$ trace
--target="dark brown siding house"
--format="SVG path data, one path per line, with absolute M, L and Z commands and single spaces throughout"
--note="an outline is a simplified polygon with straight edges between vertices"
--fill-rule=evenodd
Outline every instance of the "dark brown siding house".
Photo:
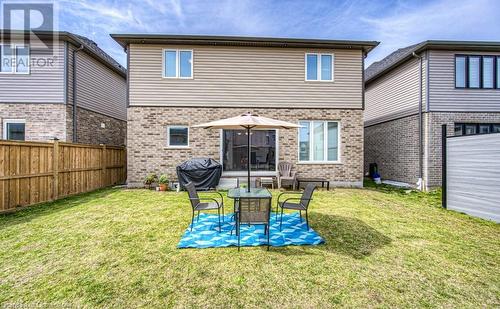
M 363 65 L 366 56 L 379 42 L 208 36 L 117 34 L 111 36 L 126 49 L 129 63 L 128 154 L 128 181 L 130 186 L 139 185 L 146 174 L 152 172 L 164 172 L 175 178 L 175 165 L 194 157 L 212 157 L 223 164 L 223 177 L 244 177 L 246 173 L 244 152 L 245 136 L 237 130 L 209 130 L 191 127 L 194 125 L 250 112 L 258 115 L 296 123 L 304 126 L 299 130 L 254 130 L 252 138 L 258 147 L 252 150 L 251 160 L 255 176 L 275 176 L 277 163 L 281 161 L 292 162 L 299 176 L 325 178 L 333 185 L 362 187 L 363 181 Z
M 68 32 L 38 32 L 25 41 L 24 32 L 4 31 L 1 35 L 0 50 L 2 65 L 0 69 L 0 102 L 1 138 L 32 141 L 45 141 L 57 138 L 62 141 L 95 144 L 124 145 L 126 137 L 126 70 L 88 38 Z
M 441 185 L 441 126 L 447 123 L 448 135 L 459 135 L 483 133 L 500 132 L 500 42 L 425 41 L 396 51 L 380 61 L 372 64 L 365 72 L 365 83 L 366 95 L 364 120 L 365 144 L 365 172 L 371 163 L 376 163 L 383 179 L 398 181 L 427 190 Z

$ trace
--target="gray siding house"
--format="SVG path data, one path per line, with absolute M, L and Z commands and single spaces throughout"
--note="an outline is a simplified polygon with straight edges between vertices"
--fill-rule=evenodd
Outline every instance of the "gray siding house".
M 1 138 L 34 141 L 44 141 L 56 138 L 63 141 L 94 144 L 124 145 L 126 137 L 126 70 L 102 50 L 92 41 L 82 36 L 66 32 L 38 32 L 29 35 L 23 32 L 2 30 L 0 36 L 0 52 L 2 64 L 0 68 L 0 102 Z
M 178 164 L 193 157 L 212 157 L 223 164 L 223 177 L 243 177 L 249 160 L 254 176 L 275 176 L 277 163 L 281 161 L 293 162 L 299 176 L 324 176 L 334 185 L 363 186 L 363 66 L 365 55 L 379 43 L 373 42 L 296 39 L 205 36 L 118 34 L 111 36 L 126 49 L 128 60 L 128 182 L 130 186 L 141 185 L 144 176 L 151 172 L 166 173 L 172 178 L 176 178 L 175 169 Z M 228 117 L 237 116 L 247 112 L 302 124 L 301 130 L 262 130 L 253 132 L 251 158 L 247 156 L 245 132 L 237 130 L 208 130 L 192 127 L 193 125 Z
M 500 132 L 500 42 L 425 41 L 396 51 L 380 61 L 372 64 L 365 72 L 366 101 L 364 118 L 365 134 L 365 172 L 371 163 L 377 163 L 383 179 L 405 182 L 424 189 L 441 186 L 441 124 L 447 124 L 448 135 L 461 135 L 483 133 Z

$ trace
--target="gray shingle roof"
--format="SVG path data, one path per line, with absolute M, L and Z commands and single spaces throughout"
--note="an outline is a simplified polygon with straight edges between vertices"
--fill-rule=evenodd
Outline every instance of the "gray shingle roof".
M 395 51 L 381 60 L 377 62 L 372 63 L 365 71 L 365 83 L 371 80 L 404 59 L 411 56 L 412 54 L 425 44 L 425 41 L 420 43 L 416 44 L 399 49 Z
M 428 49 L 439 50 L 470 51 L 493 51 L 497 52 L 500 51 L 500 42 L 490 41 L 454 41 L 432 40 L 428 40 L 423 42 L 399 49 L 389 55 L 383 59 L 370 65 L 365 71 L 365 84 L 377 78 L 393 68 L 411 58 L 414 52 L 418 54 Z
M 84 36 L 72 33 L 67 33 L 72 36 L 87 49 L 91 51 L 93 53 L 99 56 L 109 64 L 114 67 L 120 71 L 124 74 L 126 74 L 126 69 L 103 50 L 92 40 Z

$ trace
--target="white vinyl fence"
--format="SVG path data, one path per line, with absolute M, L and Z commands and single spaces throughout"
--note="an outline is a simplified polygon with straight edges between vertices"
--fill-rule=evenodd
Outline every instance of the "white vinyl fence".
M 443 140 L 443 188 L 443 200 L 444 206 L 448 209 L 497 222 L 500 222 L 500 133 L 489 134 L 449 137 Z

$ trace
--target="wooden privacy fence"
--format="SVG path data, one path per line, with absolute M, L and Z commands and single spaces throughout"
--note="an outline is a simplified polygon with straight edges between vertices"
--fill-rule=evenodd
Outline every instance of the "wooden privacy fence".
M 90 191 L 104 187 L 126 182 L 126 152 L 124 147 L 114 147 L 102 145 L 89 145 L 60 142 L 21 142 L 0 140 L 0 213 L 15 210 L 16 208 L 53 200 L 71 195 Z

